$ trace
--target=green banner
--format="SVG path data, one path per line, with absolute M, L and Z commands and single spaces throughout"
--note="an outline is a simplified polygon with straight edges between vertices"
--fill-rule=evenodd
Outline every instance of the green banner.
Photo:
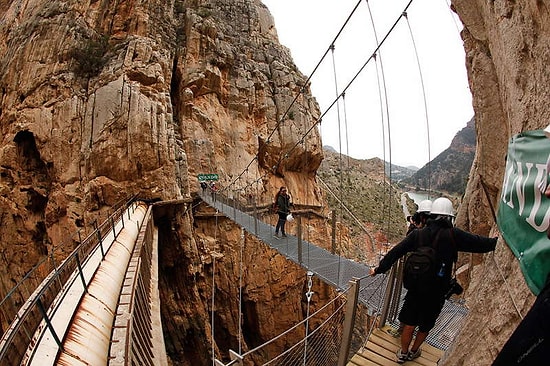
M 218 174 L 211 173 L 209 174 L 198 174 L 198 176 L 197 177 L 199 181 L 218 181 L 219 179 L 219 178 Z
M 533 293 L 537 296 L 543 287 L 550 270 L 550 241 L 547 237 L 546 232 L 550 224 L 550 199 L 546 198 L 543 193 L 549 182 L 548 162 L 550 154 L 550 139 L 546 138 L 542 130 L 523 132 L 511 138 L 509 142 L 505 173 L 499 207 L 497 220 L 499 228 L 505 240 L 518 260 L 526 282 Z

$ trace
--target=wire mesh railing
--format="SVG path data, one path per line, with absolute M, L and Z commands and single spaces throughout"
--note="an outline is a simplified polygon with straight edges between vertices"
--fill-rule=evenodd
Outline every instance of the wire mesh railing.
M 328 366 L 336 365 L 340 352 L 347 301 L 347 291 L 339 294 L 321 308 L 289 329 L 263 344 L 240 355 L 231 350 L 231 360 L 226 364 L 219 360 L 215 360 L 216 365 L 220 366 L 239 365 L 254 365 L 287 366 L 303 365 Z
M 272 226 L 260 220 L 261 215 L 247 214 L 240 210 L 235 200 L 217 192 L 212 195 L 202 195 L 203 200 L 232 220 L 241 225 L 249 232 L 254 235 L 290 260 L 295 262 L 314 272 L 318 278 L 339 290 L 345 290 L 351 278 L 361 278 L 361 283 L 358 302 L 366 307 L 365 311 L 370 315 L 378 314 L 384 302 L 390 305 L 385 321 L 392 326 L 398 329 L 399 323 L 397 316 L 403 303 L 406 292 L 403 288 L 399 278 L 395 278 L 396 283 L 392 286 L 391 291 L 385 295 L 390 275 L 367 276 L 370 268 L 363 264 L 339 256 L 304 240 L 297 236 L 290 236 L 284 240 L 274 239 Z M 449 348 L 454 337 L 459 331 L 463 320 L 467 314 L 467 309 L 460 301 L 446 300 L 442 312 L 426 341 L 433 346 L 445 350 Z

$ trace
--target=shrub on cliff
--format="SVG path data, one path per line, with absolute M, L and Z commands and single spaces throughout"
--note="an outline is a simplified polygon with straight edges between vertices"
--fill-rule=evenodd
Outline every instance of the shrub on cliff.
M 75 62 L 73 71 L 79 76 L 89 78 L 98 75 L 101 70 L 107 61 L 105 55 L 108 49 L 108 36 L 101 36 L 97 39 L 87 39 L 80 45 L 74 48 L 70 53 L 70 55 Z

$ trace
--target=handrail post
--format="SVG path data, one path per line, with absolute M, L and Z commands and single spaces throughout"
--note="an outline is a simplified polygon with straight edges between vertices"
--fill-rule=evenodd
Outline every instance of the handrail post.
M 77 251 L 75 254 L 75 257 L 79 274 L 80 277 L 83 284 L 85 294 L 86 293 L 88 293 L 87 286 L 86 282 L 84 277 L 82 268 L 78 253 Z
M 37 300 L 37 305 L 42 316 L 46 323 L 47 327 L 50 331 L 55 341 L 62 351 L 63 349 L 63 345 L 59 339 L 55 330 L 53 327 L 42 302 L 39 297 Z
M 95 228 L 98 238 L 100 249 L 102 256 L 103 260 L 105 258 L 105 254 L 103 246 L 101 231 L 99 229 L 97 225 L 97 219 L 94 223 Z
M 257 207 L 256 200 L 254 200 L 254 228 L 255 234 L 257 237 L 258 233 L 258 218 Z
M 396 264 L 396 272 L 394 280 L 394 289 L 392 295 L 391 305 L 388 312 L 388 317 L 392 322 L 396 318 L 398 310 L 400 295 L 401 297 L 402 283 L 403 261 L 402 257 Z
M 379 328 L 383 328 L 384 327 L 388 317 L 391 300 L 394 287 L 397 266 L 393 265 L 390 271 L 390 273 L 387 279 L 386 291 L 385 291 L 383 307 L 381 313 L 380 319 Z
M 112 214 L 110 217 L 110 221 L 113 231 L 114 238 L 115 240 L 117 236 L 116 233 L 115 225 L 114 222 Z
M 301 265 L 302 262 L 302 232 L 301 217 L 299 216 L 297 216 L 297 234 L 298 256 L 298 260 Z
M 354 277 L 350 281 L 350 287 L 347 300 L 343 331 L 342 338 L 338 360 L 338 366 L 345 366 L 347 362 L 351 346 L 352 337 L 353 333 L 353 326 L 355 322 L 359 291 L 359 285 L 360 279 Z
M 332 243 L 331 249 L 331 254 L 335 254 L 336 252 L 336 212 L 334 209 L 332 212 L 332 226 L 331 224 L 332 230 L 332 239 L 331 243 Z

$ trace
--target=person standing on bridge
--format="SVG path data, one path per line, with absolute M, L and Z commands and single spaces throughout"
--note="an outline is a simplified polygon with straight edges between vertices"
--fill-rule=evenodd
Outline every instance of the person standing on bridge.
M 280 229 L 282 237 L 286 237 L 285 226 L 286 220 L 287 222 L 287 217 L 290 213 L 290 196 L 288 195 L 286 187 L 282 186 L 279 190 L 275 197 L 274 201 L 277 207 L 278 221 L 276 225 L 275 232 L 275 236 L 278 237 Z
M 403 306 L 399 315 L 400 322 L 404 325 L 401 337 L 401 348 L 397 353 L 398 363 L 403 363 L 408 360 L 412 360 L 420 356 L 421 352 L 420 347 L 433 327 L 444 305 L 446 294 L 449 294 L 453 265 L 457 258 L 458 251 L 478 253 L 485 253 L 495 250 L 497 238 L 490 238 L 472 234 L 457 228 L 453 227 L 454 214 L 452 204 L 449 199 L 442 197 L 435 200 L 432 205 L 430 217 L 426 223 L 426 227 L 413 231 L 387 253 L 376 268 L 371 268 L 370 276 L 387 272 L 397 260 L 410 252 L 416 251 L 420 247 L 428 246 L 435 249 L 436 269 L 433 274 L 433 284 L 426 289 L 409 289 L 405 297 Z M 413 338 L 415 327 L 419 328 L 411 348 L 409 348 Z
M 423 200 L 418 204 L 418 208 L 416 212 L 410 218 L 410 224 L 407 233 L 407 235 L 414 230 L 423 228 L 426 224 L 427 220 L 429 217 L 431 211 L 432 201 L 430 200 Z

